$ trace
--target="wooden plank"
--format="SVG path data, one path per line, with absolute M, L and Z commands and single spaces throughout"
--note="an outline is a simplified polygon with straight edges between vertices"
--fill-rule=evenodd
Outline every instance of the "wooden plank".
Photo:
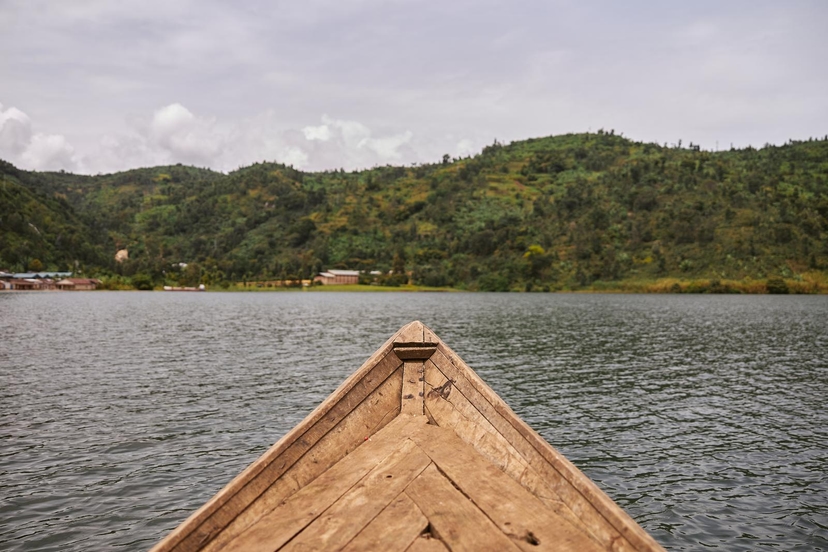
M 424 370 L 424 366 L 422 361 L 407 361 L 404 362 L 402 382 L 401 401 L 401 413 L 422 416 L 424 412 L 423 408 Z
M 442 473 L 448 478 L 487 515 L 490 520 L 519 547 L 525 551 L 598 551 L 603 550 L 592 539 L 566 520 L 549 509 L 534 495 L 483 457 L 473 448 L 462 440 L 451 430 L 425 424 L 411 437 L 435 463 Z
M 450 552 L 439 539 L 433 538 L 420 537 L 416 539 L 406 551 L 407 552 Z
M 549 481 L 550 485 L 575 514 L 582 519 L 596 540 L 609 550 L 648 550 L 663 551 L 662 547 L 625 512 L 567 459 L 550 445 L 515 414 L 454 352 L 441 342 L 431 359 L 446 377 L 455 381 L 454 385 L 492 424 L 539 473 Z
M 301 531 L 348 491 L 380 462 L 396 451 L 406 436 L 417 427 L 424 424 L 424 418 L 402 416 L 397 418 L 368 441 L 308 484 L 289 497 L 273 510 L 263 516 L 240 535 L 225 546 L 222 550 L 269 551 L 276 550 Z
M 418 538 L 428 525 L 428 521 L 424 515 L 409 497 L 404 493 L 400 493 L 397 498 L 393 501 L 356 536 L 343 550 L 343 552 L 363 552 L 384 551 L 391 552 L 410 549 L 409 545 L 415 540 L 426 540 Z
M 379 387 L 334 427 L 305 452 L 304 456 L 287 469 L 259 498 L 240 513 L 214 538 L 203 548 L 203 552 L 216 552 L 240 534 L 254 522 L 277 506 L 286 498 L 311 481 L 346 455 L 365 442 L 365 437 L 369 437 L 396 418 L 399 413 L 402 382 L 402 368 L 400 368 Z
M 453 385 L 430 359 L 425 364 L 425 404 L 432 419 L 441 427 L 450 427 L 467 442 L 473 444 L 480 452 L 504 471 L 516 478 L 523 472 L 528 463 L 503 436 L 498 433 L 487 419 L 483 417 L 471 403 L 458 391 L 452 392 Z
M 403 360 L 425 360 L 429 358 L 436 349 L 436 344 L 425 343 L 421 344 L 415 345 L 410 344 L 402 345 L 395 345 L 394 351 L 397 356 Z
M 452 428 L 463 440 L 473 446 L 477 451 L 534 494 L 554 511 L 585 530 L 583 523 L 561 499 L 542 476 L 523 457 L 460 392 L 430 392 L 434 388 L 443 388 L 448 380 L 436 367 L 433 362 L 426 362 L 425 379 L 425 406 L 426 414 L 435 425 Z
M 301 422 L 206 503 L 153 548 L 150 552 L 192 552 L 200 550 L 233 520 L 323 436 L 388 378 L 402 363 L 393 352 L 393 337 L 356 372 Z
M 425 406 L 426 414 L 435 425 L 453 429 L 457 435 L 505 473 L 525 487 L 555 512 L 574 524 L 587 534 L 588 530 L 581 519 L 566 505 L 546 481 L 464 396 L 459 392 L 451 393 L 446 378 L 430 360 L 425 362 Z M 443 391 L 431 391 L 434 389 L 443 389 Z
M 406 489 L 406 494 L 412 499 L 428 518 L 433 533 L 448 546 L 452 552 L 504 551 L 515 551 L 519 550 L 510 539 L 499 530 L 486 515 L 473 504 L 442 475 L 433 464 L 422 472 Z
M 440 339 L 436 335 L 429 327 L 424 324 L 423 327 L 424 333 L 423 337 L 423 341 L 427 343 L 433 343 L 435 344 L 440 342 Z
M 413 321 L 402 328 L 396 335 L 394 339 L 394 343 L 413 344 L 422 343 L 423 341 L 424 325 L 419 321 Z
M 548 481 L 551 488 L 585 525 L 593 539 L 606 548 L 614 547 L 623 552 L 634 550 L 631 546 L 621 535 L 582 494 L 526 438 L 524 432 L 518 430 L 491 404 L 493 397 L 486 398 L 470 380 L 474 376 L 468 375 L 472 369 L 461 369 L 455 364 L 459 359 L 450 360 L 438 345 L 438 350 L 431 359 L 439 370 L 448 378 L 453 379 L 455 389 L 465 397 L 495 429 L 499 433 Z
M 328 550 L 339 549 L 354 538 L 364 528 L 416 477 L 431 463 L 430 458 L 411 440 L 406 439 L 398 450 L 383 460 L 355 486 L 338 500 L 325 512 L 281 549 L 285 552 L 297 552 L 309 550 Z M 405 545 L 409 544 L 425 526 L 417 523 Z M 279 519 L 278 524 L 284 523 Z

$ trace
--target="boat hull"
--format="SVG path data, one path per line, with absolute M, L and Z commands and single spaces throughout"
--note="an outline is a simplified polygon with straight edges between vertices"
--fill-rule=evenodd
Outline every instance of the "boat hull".
M 536 549 L 559 550 L 662 550 L 653 538 L 579 470 L 535 432 L 445 344 L 420 322 L 411 322 L 393 336 L 312 413 L 156 546 L 153 551 L 408 549 L 427 546 L 433 549 L 470 550 Z

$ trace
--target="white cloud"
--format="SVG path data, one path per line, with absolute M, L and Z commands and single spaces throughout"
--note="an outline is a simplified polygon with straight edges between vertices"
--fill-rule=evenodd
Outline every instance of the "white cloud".
M 22 153 L 30 143 L 32 134 L 31 127 L 31 122 L 29 118 L 26 114 L 14 107 L 3 110 L 3 105 L 0 103 L 0 156 L 7 157 L 15 157 Z
M 196 117 L 185 107 L 178 103 L 174 103 L 157 110 L 154 114 L 152 121 L 152 130 L 163 139 L 179 131 L 181 128 L 190 126 Z
M 308 159 L 308 155 L 301 149 L 294 147 L 288 147 L 282 150 L 282 155 L 278 158 L 279 162 L 299 168 L 306 166 Z
M 38 133 L 33 133 L 31 120 L 26 113 L 14 107 L 4 109 L 0 103 L 0 156 L 25 169 L 38 170 L 77 170 L 80 166 L 73 147 L 63 135 Z
M 192 111 L 182 103 L 174 102 L 144 113 L 124 118 L 121 129 L 98 137 L 81 152 L 61 134 L 33 131 L 33 123 L 24 112 L 14 108 L 0 109 L 0 156 L 25 169 L 79 171 L 89 173 L 115 172 L 126 168 L 180 163 L 228 171 L 260 161 L 273 161 L 288 164 L 304 170 L 322 170 L 340 167 L 351 170 L 387 164 L 417 162 L 437 162 L 442 151 L 454 152 L 450 138 L 439 144 L 424 140 L 417 144 L 413 130 L 375 130 L 359 121 L 322 115 L 319 125 L 287 125 L 271 110 L 243 119 L 223 119 Z M 473 153 L 471 141 L 465 140 L 456 146 L 462 154 Z
M 328 159 L 333 153 L 340 157 L 339 165 L 349 169 L 366 167 L 400 160 L 402 156 L 401 149 L 410 143 L 414 135 L 410 130 L 376 137 L 369 127 L 358 121 L 337 119 L 324 115 L 320 126 L 305 126 L 301 131 L 308 142 L 317 142 L 314 147 L 319 157 Z
M 455 150 L 460 157 L 472 154 L 476 151 L 471 140 L 467 139 L 461 139 L 456 145 Z
M 157 146 L 167 151 L 172 161 L 205 165 L 212 165 L 215 160 L 222 152 L 226 144 L 226 134 L 220 129 L 216 128 L 215 121 L 201 117 L 197 117 L 185 107 L 179 103 L 173 103 L 158 110 L 154 113 L 150 126 L 149 138 L 154 141 Z
M 274 161 L 291 165 L 301 169 L 316 170 L 342 167 L 350 170 L 413 159 L 419 161 L 431 161 L 435 159 L 422 159 L 412 146 L 413 132 L 409 130 L 389 133 L 375 133 L 366 125 L 358 121 L 322 116 L 320 125 L 302 125 L 301 130 L 281 124 L 271 110 L 254 117 L 225 121 L 195 113 L 180 103 L 172 103 L 156 110 L 150 116 L 138 117 L 131 122 L 132 131 L 107 136 L 100 141 L 95 157 L 86 160 L 85 169 L 94 172 L 116 170 L 119 165 L 143 166 L 181 162 L 226 171 L 259 161 Z
M 391 160 L 399 160 L 401 156 L 400 149 L 403 145 L 407 144 L 411 141 L 413 134 L 410 130 L 405 132 L 381 138 L 366 138 L 362 144 L 378 154 L 382 159 Z
M 33 136 L 30 143 L 20 157 L 23 167 L 38 170 L 76 170 L 78 166 L 78 161 L 75 156 L 75 150 L 63 135 L 44 134 L 38 133 Z
M 359 122 L 355 121 L 332 119 L 323 115 L 323 122 L 331 126 L 339 132 L 343 140 L 348 146 L 360 148 L 364 145 L 366 141 L 370 139 L 371 132 L 366 126 Z
M 303 132 L 307 140 L 311 140 L 327 141 L 331 139 L 332 134 L 330 129 L 324 124 L 319 126 L 307 126 L 303 128 Z

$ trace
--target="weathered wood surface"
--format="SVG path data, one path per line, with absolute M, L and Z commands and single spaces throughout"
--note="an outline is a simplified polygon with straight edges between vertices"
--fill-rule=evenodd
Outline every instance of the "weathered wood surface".
M 258 497 L 254 502 L 244 509 L 211 541 L 203 548 L 204 552 L 213 552 L 219 550 L 263 515 L 274 509 L 282 500 L 315 479 L 320 474 L 364 442 L 366 436 L 370 436 L 390 422 L 396 420 L 399 409 L 399 396 L 402 380 L 401 369 L 398 369 L 366 399 L 321 438 L 305 454 L 302 458 L 291 466 Z
M 408 433 L 407 427 L 413 424 L 421 425 L 415 418 L 399 417 L 370 439 L 370 440 L 291 496 L 285 500 L 277 507 L 265 515 L 230 543 L 226 550 L 277 550 L 317 518 L 354 486 L 380 462 L 394 453 L 400 446 L 400 434 Z
M 364 552 L 385 551 L 389 552 L 409 550 L 414 541 L 419 538 L 428 525 L 428 520 L 422 512 L 405 493 L 401 493 L 344 548 L 343 552 Z
M 364 527 L 398 496 L 412 480 L 416 478 L 432 461 L 413 441 L 405 440 L 398 450 L 381 462 L 355 486 L 286 546 L 282 550 L 293 552 L 310 549 L 323 550 L 337 549 L 360 533 Z
M 401 413 L 413 415 L 423 415 L 424 361 L 406 360 L 404 364 L 402 383 L 401 406 Z
M 426 424 L 417 430 L 411 437 L 434 462 L 441 472 L 507 536 L 520 548 L 526 551 L 582 551 L 586 552 L 602 550 L 599 546 L 572 524 L 546 507 L 537 497 L 482 456 L 472 447 L 461 440 L 453 431 Z
M 429 520 L 434 536 L 445 542 L 450 550 L 460 552 L 465 551 L 474 552 L 483 550 L 520 551 L 512 541 L 497 528 L 495 524 L 460 491 L 434 466 L 430 466 L 407 488 L 406 493 L 424 513 Z
M 501 434 L 550 482 L 551 486 L 567 505 L 584 523 L 594 538 L 608 550 L 616 551 L 641 550 L 664 550 L 661 546 L 590 480 L 567 459 L 552 447 L 513 412 L 499 396 L 444 343 L 440 342 L 435 353 L 430 358 L 438 368 L 453 384 Z
M 545 505 L 578 527 L 586 534 L 590 533 L 583 521 L 567 506 L 550 486 L 549 482 L 499 433 L 459 391 L 452 393 L 449 381 L 430 360 L 426 363 L 425 380 L 425 413 L 434 425 L 453 429 L 465 442 L 471 444 L 476 451 L 539 498 Z
M 438 539 L 425 536 L 426 537 L 417 538 L 406 550 L 406 552 L 449 552 L 449 551 L 442 542 Z
M 662 550 L 660 546 L 574 466 L 528 427 L 463 361 L 420 322 L 412 322 L 395 334 L 350 378 L 291 432 L 155 547 L 153 551 L 316 550 L 406 550 L 428 552 L 451 550 Z

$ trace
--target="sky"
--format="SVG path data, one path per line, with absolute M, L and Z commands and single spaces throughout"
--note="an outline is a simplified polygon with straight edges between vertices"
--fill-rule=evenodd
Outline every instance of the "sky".
M 309 171 L 438 162 L 445 153 L 457 158 L 476 153 L 489 144 L 573 132 L 613 130 L 637 141 L 696 144 L 710 150 L 783 143 L 828 135 L 828 1 L 667 1 L 323 0 L 282 1 L 146 0 L 0 0 L 0 158 L 29 170 L 65 170 L 89 175 L 178 162 L 227 172 L 259 161 L 276 161 Z

